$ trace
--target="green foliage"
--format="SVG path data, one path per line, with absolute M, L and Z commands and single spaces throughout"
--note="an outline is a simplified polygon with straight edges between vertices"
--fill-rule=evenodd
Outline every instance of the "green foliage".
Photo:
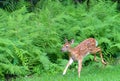
M 28 69 L 27 70 L 27 66 L 22 65 L 21 63 L 25 61 L 22 59 L 24 58 L 20 57 L 20 53 L 18 54 L 17 55 L 18 51 L 17 53 L 14 52 L 15 48 L 13 47 L 17 47 L 13 44 L 13 42 L 8 39 L 6 39 L 2 38 L 1 40 L 0 38 L 0 67 L 1 65 L 0 70 L 1 71 L 0 74 L 1 72 L 0 77 L 3 78 L 4 76 L 4 74 L 8 74 L 19 75 L 25 75 Z M 17 52 L 19 49 L 16 49 Z
M 24 6 L 28 6 L 29 5 L 28 2 L 27 2 L 24 0 L 16 1 L 18 0 L 4 0 L 0 2 L 4 5 L 1 6 L 6 10 L 11 12 L 16 10 Z
M 66 55 L 62 54 L 60 50 L 64 41 L 65 38 L 71 39 L 75 39 L 75 44 L 74 46 L 78 44 L 85 39 L 91 37 L 93 37 L 97 39 L 101 48 L 106 61 L 110 63 L 118 62 L 119 65 L 120 49 L 120 35 L 119 37 L 120 31 L 120 23 L 120 15 L 116 8 L 117 4 L 118 3 L 113 3 L 109 1 L 100 0 L 96 1 L 91 0 L 89 8 L 87 7 L 86 2 L 82 4 L 78 4 L 76 7 L 70 0 L 68 3 L 63 1 L 62 3 L 57 0 L 50 0 L 46 1 L 40 0 L 40 2 L 36 4 L 36 6 L 34 12 L 28 12 L 27 8 L 25 4 L 24 0 L 21 0 L 20 4 L 17 9 L 10 13 L 1 9 L 0 10 L 0 43 L 0 77 L 4 79 L 6 74 L 11 74 L 19 76 L 27 76 L 35 73 L 36 74 L 40 74 L 44 72 L 54 74 L 62 71 L 67 62 L 66 59 L 62 59 L 67 57 Z M 86 57 L 84 61 L 84 66 L 87 66 L 93 58 L 92 54 L 91 56 Z M 97 57 L 99 60 L 99 55 Z M 76 66 L 76 64 L 73 65 Z M 97 65 L 100 66 L 100 64 Z

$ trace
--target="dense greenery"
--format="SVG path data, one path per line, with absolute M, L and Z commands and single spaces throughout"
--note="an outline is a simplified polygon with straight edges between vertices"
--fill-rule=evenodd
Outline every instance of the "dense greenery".
M 62 3 L 56 0 L 48 0 L 43 2 L 41 1 L 37 3 L 35 8 L 33 12 L 29 12 L 25 2 L 23 0 L 22 5 L 16 10 L 12 12 L 8 12 L 2 9 L 0 9 L 0 59 L 0 79 L 4 80 L 6 78 L 20 76 L 28 76 L 32 74 L 36 74 L 39 75 L 44 72 L 50 74 L 48 73 L 52 74 L 61 73 L 66 64 L 68 59 L 67 54 L 63 54 L 60 50 L 64 41 L 65 38 L 71 39 L 75 39 L 75 43 L 74 46 L 78 44 L 85 39 L 91 37 L 93 37 L 97 39 L 99 43 L 99 45 L 102 49 L 105 60 L 110 64 L 119 64 L 120 62 L 120 31 L 120 14 L 116 7 L 117 7 L 117 3 L 114 3 L 110 1 L 99 0 L 97 1 L 91 0 L 89 8 L 86 4 L 86 2 L 82 4 L 75 5 L 70 1 Z M 86 57 L 84 62 L 84 66 L 88 66 L 89 65 L 91 60 L 93 60 L 93 56 L 91 55 L 87 57 Z M 72 66 L 76 69 L 76 63 Z M 97 58 L 99 59 L 99 55 Z

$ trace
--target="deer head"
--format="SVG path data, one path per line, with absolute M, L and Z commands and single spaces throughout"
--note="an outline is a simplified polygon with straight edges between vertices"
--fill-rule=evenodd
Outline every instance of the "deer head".
M 71 44 L 75 43 L 74 42 L 74 39 L 70 40 L 72 41 L 70 42 L 69 43 L 67 39 L 65 39 L 65 43 L 62 48 L 62 50 L 61 48 L 62 52 L 66 52 L 69 51 L 70 47 L 71 49 Z

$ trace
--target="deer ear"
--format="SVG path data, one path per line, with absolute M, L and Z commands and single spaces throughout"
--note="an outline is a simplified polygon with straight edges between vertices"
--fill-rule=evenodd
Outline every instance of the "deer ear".
M 74 39 L 72 39 L 70 43 L 73 44 L 74 43 Z
M 65 42 L 68 42 L 67 38 L 66 40 L 65 38 Z

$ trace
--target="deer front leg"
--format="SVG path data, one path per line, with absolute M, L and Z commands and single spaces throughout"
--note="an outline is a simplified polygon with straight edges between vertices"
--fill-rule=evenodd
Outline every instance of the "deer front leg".
M 82 59 L 81 59 L 79 60 L 78 61 L 78 76 L 80 79 L 80 74 L 82 67 Z
M 73 60 L 74 59 L 70 58 L 63 72 L 63 75 L 65 75 L 68 68 L 73 62 Z

